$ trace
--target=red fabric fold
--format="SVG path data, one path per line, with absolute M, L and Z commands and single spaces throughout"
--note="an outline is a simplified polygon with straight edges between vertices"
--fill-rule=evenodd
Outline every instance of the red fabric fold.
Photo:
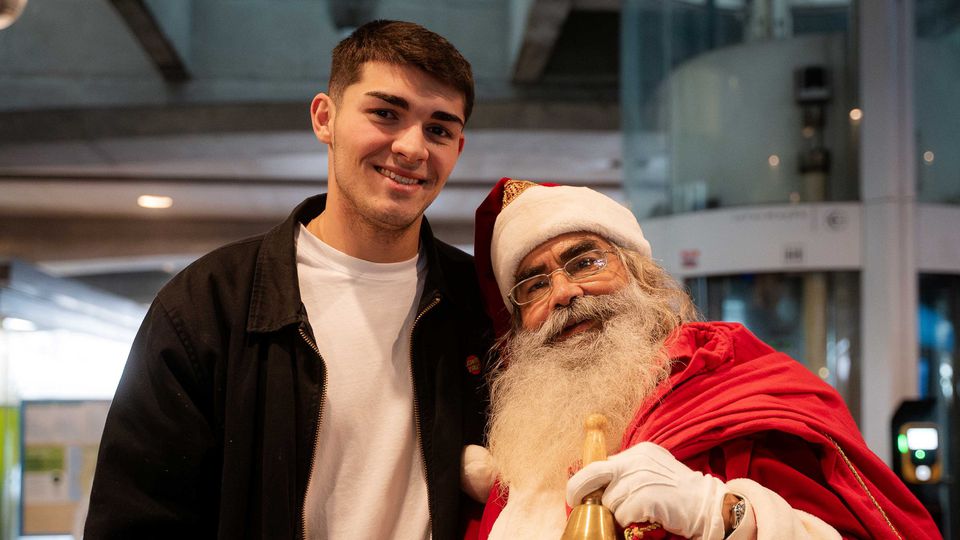
M 781 495 L 792 507 L 809 512 L 835 527 L 845 538 L 941 539 L 932 517 L 887 465 L 868 449 L 840 395 L 798 362 L 766 345 L 741 325 L 729 323 L 694 323 L 683 325 L 668 343 L 674 364 L 672 375 L 656 394 L 645 401 L 623 438 L 622 449 L 646 440 L 670 450 L 676 458 L 692 468 L 728 480 L 735 478 L 750 478 Z M 506 501 L 492 492 L 482 519 L 480 539 L 485 539 Z M 656 531 L 647 538 L 674 538 L 668 533 Z
M 821 471 L 828 486 L 874 538 L 941 538 L 936 526 L 926 510 L 885 463 L 869 450 L 840 395 L 801 364 L 766 345 L 741 325 L 729 323 L 694 323 L 684 326 L 671 345 L 671 356 L 677 363 L 669 381 L 641 407 L 630 430 L 625 433 L 622 447 L 626 448 L 643 441 L 652 441 L 671 451 L 677 459 L 686 463 L 714 448 L 767 431 L 786 433 L 800 438 L 819 450 Z M 808 499 L 803 509 L 830 523 L 836 507 L 819 505 Z M 789 503 L 796 486 L 764 485 L 786 497 Z

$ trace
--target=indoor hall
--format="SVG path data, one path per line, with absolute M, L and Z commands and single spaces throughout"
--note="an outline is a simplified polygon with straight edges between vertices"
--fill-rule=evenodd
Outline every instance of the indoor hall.
M 956 332 L 960 310 L 960 116 L 951 99 L 960 91 L 960 1 L 956 0 L 353 0 L 0 0 L 0 398 L 3 408 L 0 451 L 0 539 L 74 534 L 82 521 L 103 421 L 138 326 L 159 288 L 198 257 L 219 246 L 267 231 L 304 198 L 327 190 L 327 150 L 310 131 L 309 100 L 326 88 L 332 47 L 361 23 L 380 18 L 414 21 L 448 38 L 472 64 L 477 92 L 463 155 L 427 216 L 436 237 L 472 253 L 475 210 L 501 176 L 592 187 L 625 204 L 636 214 L 660 264 L 684 283 L 706 319 L 743 323 L 763 340 L 797 359 L 841 393 L 870 448 L 898 471 L 936 519 L 945 537 L 960 538 L 954 477 L 960 465 L 960 422 L 956 414 Z

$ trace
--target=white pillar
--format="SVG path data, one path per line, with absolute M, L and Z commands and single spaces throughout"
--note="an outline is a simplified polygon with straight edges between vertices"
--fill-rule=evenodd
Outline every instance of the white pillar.
M 870 0 L 859 2 L 859 61 L 860 89 L 863 117 L 861 124 L 861 194 L 863 203 L 862 334 L 861 429 L 870 448 L 888 463 L 891 459 L 890 418 L 901 400 L 915 398 L 917 393 L 917 277 L 915 257 L 915 143 L 914 139 L 913 66 L 914 21 L 912 0 Z

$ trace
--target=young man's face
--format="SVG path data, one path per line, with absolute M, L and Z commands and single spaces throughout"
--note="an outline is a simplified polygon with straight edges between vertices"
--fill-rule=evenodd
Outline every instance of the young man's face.
M 330 200 L 342 206 L 342 210 L 382 230 L 399 231 L 419 224 L 424 211 L 439 193 L 453 169 L 463 147 L 464 98 L 461 93 L 413 67 L 368 61 L 362 67 L 360 80 L 345 88 L 338 104 L 323 93 L 316 97 L 312 107 L 314 129 L 319 140 L 329 145 L 329 181 Z

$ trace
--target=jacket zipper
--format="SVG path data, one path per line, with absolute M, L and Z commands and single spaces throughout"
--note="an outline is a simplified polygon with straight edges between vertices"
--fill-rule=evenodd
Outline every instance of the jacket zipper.
M 428 508 L 428 526 L 429 538 L 432 538 L 432 509 L 433 505 L 432 501 L 427 462 L 424 449 L 423 440 L 419 415 L 419 402 L 417 398 L 416 385 L 414 377 L 414 353 L 413 342 L 416 325 L 422 317 L 439 303 L 441 299 L 437 294 L 430 303 L 420 311 L 412 324 L 410 338 L 410 371 L 411 387 L 413 396 L 414 414 L 416 436 L 421 457 L 425 480 L 427 484 Z
M 306 509 L 305 505 L 307 492 L 309 489 L 310 479 L 315 462 L 316 448 L 319 443 L 320 432 L 323 418 L 322 413 L 322 406 L 326 390 L 326 373 L 324 372 L 321 387 L 320 398 L 318 406 L 318 418 L 313 445 L 311 449 L 306 487 L 303 496 L 303 504 L 301 508 L 301 536 L 303 540 L 307 540 L 306 525 Z M 299 328 L 299 333 L 308 346 L 314 351 L 320 361 L 324 362 L 318 347 L 312 339 L 307 335 L 302 324 Z

